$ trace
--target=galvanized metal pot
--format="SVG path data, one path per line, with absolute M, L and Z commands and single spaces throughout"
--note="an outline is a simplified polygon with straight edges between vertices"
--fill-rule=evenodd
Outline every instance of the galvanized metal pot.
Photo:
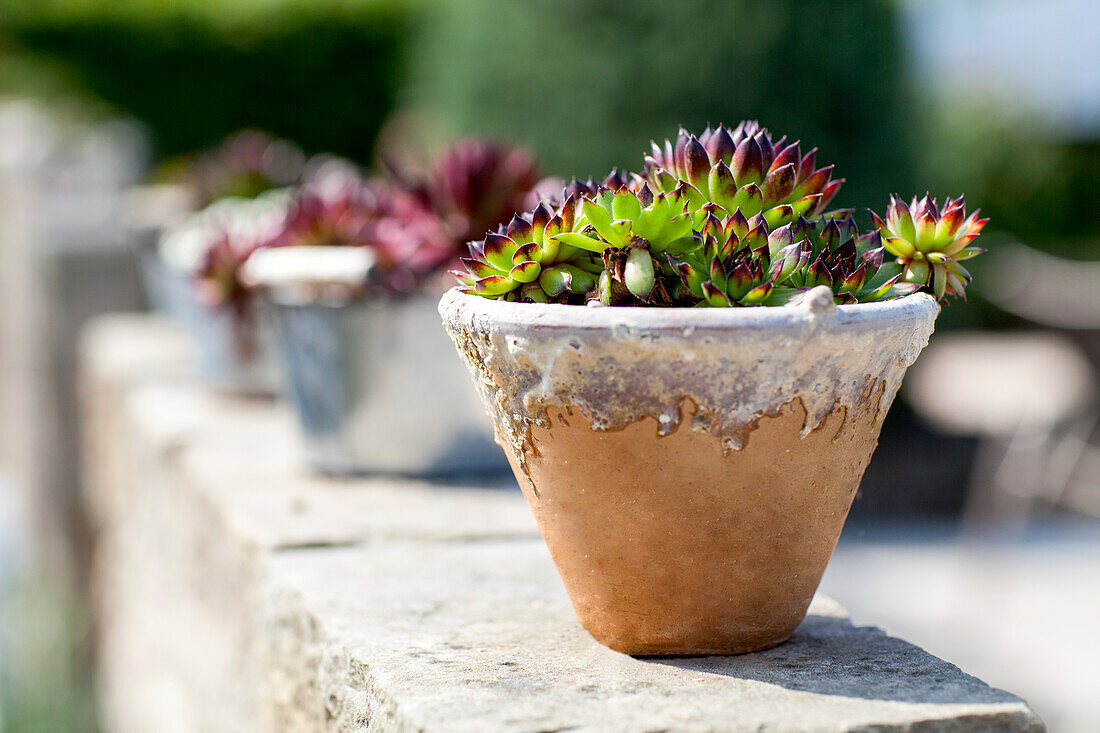
M 435 294 L 400 298 L 380 296 L 349 303 L 330 304 L 280 299 L 277 293 L 270 293 L 268 302 L 284 366 L 289 396 L 298 414 L 308 462 L 318 471 L 333 474 L 385 473 L 423 476 L 463 473 L 507 472 L 507 462 L 493 441 L 491 424 L 470 388 L 466 373 L 438 320 Z
M 199 376 L 212 387 L 221 391 L 260 396 L 280 393 L 282 382 L 271 324 L 257 301 L 253 302 L 245 314 L 238 313 L 227 307 L 210 307 L 200 303 L 196 295 L 194 279 L 191 275 L 171 266 L 155 249 L 146 249 L 139 252 L 143 283 L 150 303 L 155 311 L 179 323 L 195 341 L 198 362 L 196 366 Z

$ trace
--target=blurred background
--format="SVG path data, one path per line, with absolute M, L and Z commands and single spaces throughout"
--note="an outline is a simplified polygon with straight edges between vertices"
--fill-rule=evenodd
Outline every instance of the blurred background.
M 330 152 L 370 165 L 381 145 L 435 148 L 462 135 L 490 135 L 531 148 L 548 174 L 589 176 L 637 166 L 651 139 L 747 117 L 814 146 L 847 182 L 834 204 L 884 207 L 889 193 L 958 195 L 991 219 L 969 302 L 947 305 L 934 338 L 895 404 L 823 588 L 847 604 L 857 621 L 878 624 L 1029 700 L 1054 730 L 1093 730 L 1100 711 L 1100 456 L 1096 401 L 1100 356 L 1100 56 L 1100 5 L 1090 0 L 681 0 L 452 0 L 0 0 L 0 719 L 4 731 L 95 731 L 96 720 L 90 673 L 93 650 L 86 586 L 91 541 L 79 504 L 76 345 L 81 323 L 98 312 L 143 308 L 126 201 L 132 186 L 166 178 L 181 161 L 247 126 L 293 140 L 308 153 Z

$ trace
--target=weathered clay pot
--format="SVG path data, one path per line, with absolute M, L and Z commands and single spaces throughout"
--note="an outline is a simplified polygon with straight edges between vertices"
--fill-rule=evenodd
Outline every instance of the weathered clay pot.
M 469 367 L 583 626 L 602 644 L 629 654 L 734 654 L 769 648 L 786 640 L 804 616 L 834 548 L 885 416 L 906 370 L 926 344 L 939 309 L 933 298 L 922 294 L 884 303 L 836 306 L 826 288 L 794 307 L 722 309 L 598 308 L 501 302 L 450 291 L 439 304 L 444 323 Z

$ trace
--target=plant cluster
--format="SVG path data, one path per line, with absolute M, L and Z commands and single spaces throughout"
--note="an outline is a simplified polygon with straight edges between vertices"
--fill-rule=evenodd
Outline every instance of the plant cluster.
M 310 161 L 296 186 L 265 192 L 257 198 L 233 197 L 216 201 L 181 229 L 190 230 L 186 238 L 171 234 L 166 241 L 183 240 L 191 264 L 182 268 L 195 273 L 202 301 L 213 306 L 228 304 L 243 312 L 250 290 L 240 277 L 244 263 L 257 248 L 293 246 L 359 246 L 374 249 L 373 282 L 391 292 L 403 293 L 415 290 L 456 264 L 468 240 L 506 223 L 517 211 L 529 206 L 538 180 L 536 162 L 526 151 L 471 139 L 451 146 L 420 174 L 389 168 L 384 176 L 366 177 L 352 164 L 338 159 Z M 217 155 L 241 163 L 233 170 L 244 171 L 247 163 L 258 163 L 272 147 L 250 133 L 243 133 Z M 254 220 L 257 208 L 264 211 L 263 225 Z M 224 155 L 231 148 L 237 155 Z
M 176 160 L 163 168 L 160 173 L 161 177 L 184 185 L 191 189 L 196 202 L 201 208 L 228 197 L 253 198 L 267 191 L 298 184 L 305 174 L 307 159 L 300 147 L 289 141 L 274 137 L 260 130 L 245 129 L 228 136 L 220 145 L 193 158 Z
M 529 208 L 530 195 L 539 183 L 538 163 L 528 151 L 488 141 L 468 140 L 444 150 L 432 164 L 416 172 L 408 163 L 404 167 L 393 162 L 386 166 L 388 175 L 397 188 L 414 196 L 426 210 L 438 217 L 449 237 L 463 244 L 486 233 L 509 220 L 515 212 Z
M 723 306 L 782 305 L 797 301 L 809 288 L 828 286 L 838 303 L 871 302 L 899 297 L 923 290 L 943 299 L 948 295 L 963 297 L 971 276 L 960 262 L 984 251 L 971 245 L 986 222 L 975 212 L 967 217 L 962 197 L 947 200 L 942 209 L 928 196 L 907 206 L 894 196 L 884 220 L 872 212 L 875 228 L 861 234 L 850 210 L 826 210 L 844 181 L 832 177 L 832 166 L 816 167 L 816 148 L 803 153 L 799 142 L 773 137 L 753 120 L 729 129 L 719 125 L 695 136 L 682 129 L 675 140 L 653 145 L 642 174 L 624 175 L 614 170 L 602 183 L 574 181 L 559 195 L 470 246 L 470 256 L 462 260 L 465 269 L 452 272 L 465 292 L 511 301 L 670 306 Z

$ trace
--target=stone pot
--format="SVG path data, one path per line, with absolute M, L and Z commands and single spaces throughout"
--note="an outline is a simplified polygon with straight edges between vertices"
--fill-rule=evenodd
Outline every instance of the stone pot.
M 600 642 L 617 651 L 639 655 L 746 653 L 783 643 L 803 619 L 837 541 L 886 414 L 906 370 L 926 344 L 940 307 L 924 293 L 884 303 L 835 306 L 828 288 L 818 288 L 798 306 L 718 309 L 601 308 L 502 302 L 449 290 L 439 305 L 445 325 L 468 366 L 583 626 Z
M 371 265 L 367 248 L 335 247 L 282 247 L 258 252 L 250 259 L 244 276 L 262 292 L 273 327 L 290 398 L 298 418 L 307 461 L 314 470 L 331 475 L 394 474 L 413 476 L 507 473 L 508 463 L 493 442 L 492 425 L 467 385 L 468 378 L 435 313 L 440 290 L 402 297 L 366 290 L 365 281 Z

